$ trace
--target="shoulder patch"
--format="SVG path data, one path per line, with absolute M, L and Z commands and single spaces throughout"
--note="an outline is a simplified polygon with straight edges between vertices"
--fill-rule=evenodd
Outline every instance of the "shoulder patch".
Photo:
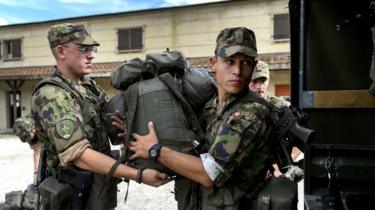
M 72 135 L 74 131 L 74 121 L 71 119 L 61 119 L 56 125 L 56 129 L 57 133 L 61 138 L 65 139 L 69 139 Z

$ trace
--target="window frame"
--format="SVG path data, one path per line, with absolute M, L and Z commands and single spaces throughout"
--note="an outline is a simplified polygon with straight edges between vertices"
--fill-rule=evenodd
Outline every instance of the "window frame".
M 142 26 L 132 26 L 134 27 L 129 27 L 117 28 L 116 30 L 117 40 L 117 44 L 116 49 L 117 47 L 117 53 L 137 52 L 141 52 L 145 49 L 144 44 L 144 34 L 145 30 L 143 29 L 146 27 Z M 120 34 L 119 36 L 120 31 L 126 31 L 124 30 L 129 30 L 130 35 L 128 35 L 130 40 L 129 41 L 128 45 L 130 46 L 129 49 L 119 49 L 120 47 Z M 141 38 L 140 42 L 141 46 L 140 48 L 133 48 L 131 47 L 132 41 L 133 40 L 131 35 L 131 31 L 133 30 L 141 30 Z
M 271 37 L 272 41 L 276 43 L 283 42 L 289 42 L 290 40 L 290 22 L 289 20 L 290 14 L 286 12 L 283 13 L 279 12 L 281 13 L 276 13 L 272 14 L 271 19 L 272 17 L 272 24 L 271 29 L 272 27 L 272 33 Z M 274 34 L 276 33 L 275 28 L 277 23 L 276 16 L 278 16 L 279 15 L 286 15 L 288 20 L 287 23 L 289 27 L 289 31 L 288 38 L 275 38 L 275 35 L 283 35 L 281 34 Z
M 22 60 L 23 58 L 23 38 L 12 38 L 10 39 L 5 39 L 1 41 L 1 46 L 0 44 L 1 51 L 1 55 L 0 59 L 3 61 L 9 61 Z M 11 55 L 13 56 L 9 57 L 9 51 L 8 53 L 9 44 L 11 44 L 15 42 L 15 41 L 19 41 L 19 57 L 14 57 L 15 53 L 14 47 L 11 47 L 12 52 Z

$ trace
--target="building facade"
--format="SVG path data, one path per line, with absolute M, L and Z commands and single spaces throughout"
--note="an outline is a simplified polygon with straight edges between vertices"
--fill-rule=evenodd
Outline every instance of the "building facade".
M 257 37 L 257 41 L 260 58 L 270 64 L 271 75 L 270 94 L 289 95 L 290 73 L 289 25 L 288 0 L 251 0 L 243 1 L 239 0 L 186 6 L 134 11 L 64 19 L 41 22 L 0 26 L 0 116 L 4 119 L 0 121 L 0 130 L 11 128 L 16 117 L 23 116 L 29 113 L 31 97 L 34 86 L 43 78 L 50 74 L 55 62 L 50 50 L 47 38 L 47 32 L 50 26 L 65 22 L 85 24 L 94 38 L 101 44 L 96 55 L 92 77 L 105 89 L 110 96 L 114 95 L 117 91 L 110 86 L 110 73 L 124 61 L 137 57 L 144 58 L 146 53 L 164 51 L 168 48 L 172 50 L 179 50 L 185 53 L 193 67 L 209 67 L 209 58 L 214 52 L 216 36 L 220 30 L 226 27 L 244 26 L 253 30 Z

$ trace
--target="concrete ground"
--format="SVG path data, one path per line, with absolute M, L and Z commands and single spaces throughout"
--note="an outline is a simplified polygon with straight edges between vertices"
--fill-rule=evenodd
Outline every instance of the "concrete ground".
M 26 188 L 28 184 L 32 183 L 33 170 L 32 151 L 26 143 L 22 143 L 18 138 L 12 135 L 0 135 L 0 149 L 1 147 L 0 156 L 0 203 L 4 202 L 6 193 L 11 191 L 27 189 Z M 177 209 L 177 205 L 174 199 L 173 188 L 174 183 L 172 182 L 158 188 L 149 187 L 143 184 L 139 184 L 131 181 L 129 187 L 129 194 L 126 203 L 124 202 L 124 198 L 127 187 L 126 183 L 119 184 L 118 201 L 118 205 L 117 210 L 123 210 L 127 209 L 136 210 L 173 210 Z M 303 194 L 299 193 L 299 210 L 303 210 Z M 299 182 L 299 192 L 304 192 L 303 191 L 303 182 Z

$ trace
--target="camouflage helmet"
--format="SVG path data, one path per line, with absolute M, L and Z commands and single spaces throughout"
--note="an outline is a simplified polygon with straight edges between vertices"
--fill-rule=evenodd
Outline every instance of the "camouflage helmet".
M 63 44 L 70 42 L 71 42 L 82 45 L 92 45 L 99 46 L 99 43 L 91 37 L 91 35 L 87 32 L 86 27 L 82 24 L 76 24 L 65 23 L 61 24 L 55 25 L 51 27 L 48 33 L 48 38 L 50 46 L 50 48 L 54 48 L 58 45 Z
M 251 57 L 257 57 L 258 55 L 257 53 L 256 40 L 254 32 L 244 27 L 237 27 L 233 28 L 227 28 L 222 30 L 219 34 L 216 41 L 215 55 L 221 57 L 228 57 L 233 55 L 237 53 L 242 53 Z
M 15 134 L 20 138 L 22 142 L 31 142 L 30 135 L 30 133 L 32 129 L 32 127 L 35 123 L 34 119 L 33 119 L 31 114 L 24 117 L 19 118 L 15 120 L 13 128 Z
M 265 77 L 265 78 L 269 79 L 270 75 L 269 77 L 269 69 L 268 64 L 263 61 L 259 60 L 253 73 L 252 76 L 251 80 L 253 80 L 257 79 L 261 77 Z

